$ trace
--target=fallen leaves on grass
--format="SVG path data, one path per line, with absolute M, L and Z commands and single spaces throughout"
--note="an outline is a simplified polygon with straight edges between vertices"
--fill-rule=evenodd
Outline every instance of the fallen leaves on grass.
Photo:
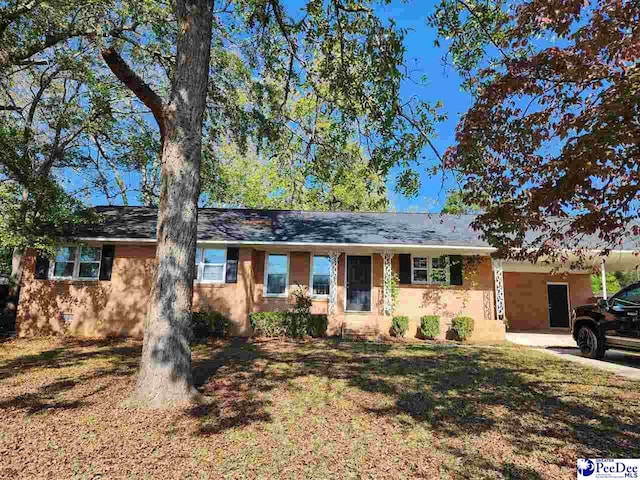
M 230 340 L 193 347 L 194 379 L 208 400 L 204 405 L 172 410 L 143 410 L 129 407 L 126 401 L 133 392 L 141 344 L 134 340 L 82 340 L 49 338 L 6 342 L 0 346 L 0 477 L 17 478 L 363 478 L 573 478 L 578 457 L 640 457 L 640 384 L 522 348 L 453 348 L 419 344 L 353 343 L 316 340 L 308 342 Z

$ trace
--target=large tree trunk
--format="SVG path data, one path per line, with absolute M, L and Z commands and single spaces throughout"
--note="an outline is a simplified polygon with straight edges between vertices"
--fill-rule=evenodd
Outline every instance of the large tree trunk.
M 194 394 L 191 366 L 191 351 L 189 342 L 191 334 L 191 315 L 197 227 L 197 206 L 200 190 L 201 133 L 206 99 L 210 50 L 213 0 L 178 0 L 176 4 L 178 27 L 176 68 L 172 84 L 171 98 L 164 111 L 165 129 L 162 156 L 160 200 L 158 214 L 156 259 L 157 265 L 152 288 L 149 308 L 145 322 L 143 350 L 136 391 L 136 399 L 151 407 L 169 406 L 191 400 Z

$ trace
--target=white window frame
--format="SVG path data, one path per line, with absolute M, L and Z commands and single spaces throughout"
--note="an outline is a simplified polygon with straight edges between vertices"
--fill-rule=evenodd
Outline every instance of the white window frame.
M 197 269 L 195 282 L 201 284 L 222 284 L 226 283 L 226 276 L 227 254 L 228 249 L 225 247 L 221 248 L 213 246 L 200 246 L 196 248 L 196 259 L 199 250 L 200 252 L 200 262 L 195 264 Z M 222 265 L 223 271 L 222 280 L 203 280 L 204 265 Z M 204 263 L 204 250 L 224 250 L 224 261 L 222 264 L 218 263 Z
M 68 245 L 63 245 L 57 248 L 70 248 L 75 250 L 74 265 L 72 276 L 54 276 L 56 262 L 55 257 L 50 261 L 48 278 L 52 280 L 63 280 L 86 281 L 95 281 L 99 280 L 102 260 L 103 249 L 103 245 L 82 245 L 78 246 Z M 81 262 L 80 260 L 81 248 L 94 248 L 100 250 L 100 260 L 96 262 Z M 95 277 L 79 277 L 80 265 L 82 263 L 98 263 L 98 275 Z
M 411 254 L 411 284 L 438 285 L 450 285 L 450 263 L 448 255 L 431 256 L 415 255 Z M 446 277 L 444 282 L 437 281 L 433 281 L 432 272 L 433 274 L 433 266 L 432 262 L 434 258 L 443 258 L 443 257 L 447 259 Z M 427 281 L 418 281 L 414 279 L 414 270 L 426 270 L 423 268 L 414 269 L 414 258 L 423 258 L 427 260 L 427 265 L 426 269 L 427 273 Z
M 431 257 L 418 255 L 413 255 L 412 253 L 411 258 L 411 284 L 429 284 L 430 277 L 430 273 Z M 414 270 L 426 270 L 426 281 L 421 281 L 415 280 L 414 274 Z M 426 259 L 426 268 L 422 268 L 416 269 L 414 267 L 414 258 L 420 258 Z
M 330 268 L 332 268 L 331 263 L 331 258 L 329 254 L 315 253 L 310 253 L 310 265 L 309 288 L 309 293 L 313 299 L 324 300 L 328 300 L 330 294 L 331 286 L 331 281 L 329 281 L 329 294 L 314 294 L 313 288 L 314 266 L 314 257 L 316 256 L 320 257 L 324 257 L 328 259 L 330 263 Z
M 265 252 L 264 267 L 263 292 L 263 297 L 282 298 L 287 298 L 289 293 L 289 288 L 290 264 L 289 253 L 273 252 Z M 285 291 L 282 293 L 268 293 L 267 289 L 268 287 L 268 263 L 269 255 L 282 256 L 286 256 L 286 270 Z

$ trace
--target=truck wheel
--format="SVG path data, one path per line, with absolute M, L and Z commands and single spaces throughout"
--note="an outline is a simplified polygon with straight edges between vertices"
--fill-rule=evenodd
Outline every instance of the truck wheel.
M 580 351 L 583 356 L 595 359 L 601 359 L 604 355 L 605 350 L 603 341 L 590 326 L 581 326 L 578 332 L 577 343 Z

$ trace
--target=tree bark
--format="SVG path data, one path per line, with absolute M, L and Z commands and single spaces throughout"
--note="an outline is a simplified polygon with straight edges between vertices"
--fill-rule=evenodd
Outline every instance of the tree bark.
M 161 183 L 157 229 L 156 265 L 149 308 L 145 321 L 143 350 L 135 395 L 136 399 L 151 407 L 165 407 L 192 400 L 195 393 L 191 368 L 191 314 L 197 228 L 197 207 L 200 189 L 201 132 L 206 101 L 211 35 L 213 0 L 178 0 L 176 4 L 178 28 L 176 65 L 169 102 L 163 109 L 164 135 L 162 152 Z

